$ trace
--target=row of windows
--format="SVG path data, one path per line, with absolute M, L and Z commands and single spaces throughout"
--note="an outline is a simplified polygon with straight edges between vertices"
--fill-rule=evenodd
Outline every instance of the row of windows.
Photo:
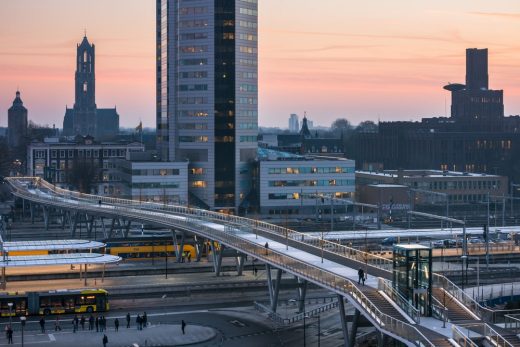
M 193 142 L 208 142 L 208 136 L 180 136 L 179 139 L 180 142 L 190 143 Z
M 493 180 L 478 181 L 474 180 L 458 180 L 456 181 L 442 181 L 426 182 L 422 184 L 414 181 L 414 186 L 422 185 L 424 188 L 424 184 L 428 185 L 428 188 L 432 190 L 452 190 L 456 189 L 461 190 L 472 190 L 480 189 L 478 190 L 486 189 L 484 190 L 499 189 L 501 181 Z
M 240 84 L 239 89 L 242 92 L 257 92 L 258 90 L 258 89 L 257 85 L 247 84 Z
M 257 41 L 257 35 L 246 33 L 240 33 L 239 35 L 239 39 L 243 40 L 252 41 Z
M 239 104 L 243 104 L 256 105 L 258 103 L 257 98 L 251 97 L 241 97 L 237 99 L 238 103 Z
M 181 52 L 186 53 L 198 53 L 207 52 L 208 50 L 208 46 L 206 45 L 199 45 L 195 46 L 183 46 L 180 48 Z
M 246 66 L 256 66 L 258 65 L 258 61 L 255 59 L 241 59 L 243 58 L 239 59 L 239 65 Z
M 208 72 L 206 71 L 193 71 L 189 72 L 183 72 L 179 73 L 180 78 L 184 79 L 189 78 L 207 78 L 208 76 Z
M 102 152 L 103 157 L 125 157 L 126 153 L 126 149 L 105 149 L 103 150 L 85 150 L 50 150 L 50 156 L 52 159 L 61 158 L 63 159 L 68 158 L 73 158 L 76 156 L 82 158 L 84 157 L 89 158 L 98 158 Z M 46 150 L 34 150 L 34 159 L 41 159 L 46 157 Z
M 240 46 L 239 47 L 239 51 L 242 53 L 252 54 L 256 54 L 258 51 L 256 47 Z
M 203 14 L 207 12 L 207 7 L 183 7 L 179 9 L 179 13 L 182 15 L 194 15 Z
M 207 59 L 200 58 L 196 58 L 194 59 L 182 59 L 179 61 L 180 65 L 187 66 L 193 66 L 198 65 L 202 66 L 203 65 L 207 65 L 208 61 Z
M 203 97 L 179 97 L 178 100 L 178 104 L 207 104 L 208 102 L 207 98 Z
M 258 124 L 256 123 L 239 123 L 238 129 L 251 129 L 253 130 L 258 128 Z
M 354 173 L 354 167 L 296 167 L 294 168 L 289 167 L 285 168 L 269 168 L 268 173 L 271 174 L 315 174 L 344 173 Z
M 239 116 L 242 117 L 256 117 L 258 116 L 258 112 L 255 110 L 239 110 L 238 113 Z
M 208 25 L 208 21 L 206 20 L 185 20 L 179 22 L 179 27 L 182 28 L 200 28 L 207 27 Z
M 177 169 L 135 169 L 131 170 L 123 168 L 122 171 L 126 173 L 130 173 L 135 176 L 168 176 L 179 175 L 181 170 Z
M 248 15 L 252 16 L 256 16 L 258 15 L 258 11 L 253 9 L 244 8 L 240 8 L 239 11 L 240 14 Z
M 178 183 L 168 182 L 156 182 L 150 183 L 144 182 L 140 182 L 138 183 L 132 183 L 131 187 L 135 189 L 158 189 L 175 188 L 179 188 L 179 184 Z
M 271 200 L 301 200 L 299 199 L 306 200 L 314 200 L 316 199 L 314 194 L 300 194 L 299 192 L 295 192 L 293 193 L 274 193 L 268 194 L 268 199 Z M 338 197 L 348 197 L 350 193 L 333 193 Z
M 179 85 L 179 90 L 182 91 L 207 91 L 208 89 L 208 85 L 206 84 L 194 84 L 190 85 Z
M 239 26 L 247 28 L 251 28 L 256 29 L 258 27 L 258 23 L 256 22 L 254 22 L 241 20 L 239 22 Z
M 257 142 L 257 136 L 240 136 L 240 142 Z
M 182 110 L 184 111 L 179 111 L 179 115 L 182 117 L 206 117 L 208 116 L 208 112 L 204 111 L 190 111 Z
M 241 72 L 240 74 L 239 72 L 239 77 L 246 79 L 254 79 L 258 77 L 256 72 Z
M 203 39 L 207 39 L 208 37 L 207 33 L 202 32 L 200 33 L 185 33 L 180 35 L 180 39 L 181 41 L 186 40 L 194 40 Z
M 192 130 L 206 130 L 208 129 L 208 125 L 205 123 L 180 123 L 179 125 L 179 129 Z
M 297 180 L 275 181 L 269 181 L 268 184 L 271 187 L 307 187 L 312 186 L 310 187 L 319 186 L 355 186 L 355 180 L 341 180 L 331 179 L 329 180 Z

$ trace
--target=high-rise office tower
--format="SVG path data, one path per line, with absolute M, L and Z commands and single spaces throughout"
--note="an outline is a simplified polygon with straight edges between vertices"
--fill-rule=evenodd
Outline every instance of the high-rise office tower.
M 157 0 L 157 140 L 162 159 L 166 161 L 190 160 L 189 188 L 191 200 L 214 210 L 236 210 L 246 201 L 251 190 L 249 162 L 256 158 L 258 126 L 258 82 L 257 71 L 258 59 L 257 0 Z
M 299 124 L 299 118 L 297 114 L 291 114 L 289 120 L 289 131 L 295 133 L 299 132 L 300 129 Z
M 488 49 L 482 49 L 472 48 L 466 50 L 466 89 L 471 90 L 488 90 Z
M 503 94 L 503 90 L 493 90 L 489 89 L 488 76 L 488 49 L 480 49 L 472 48 L 466 50 L 466 84 L 450 84 L 443 87 L 451 92 L 452 97 L 451 114 L 452 118 L 465 122 L 465 124 L 476 123 L 483 129 L 489 130 L 502 127 L 499 121 L 504 116 Z

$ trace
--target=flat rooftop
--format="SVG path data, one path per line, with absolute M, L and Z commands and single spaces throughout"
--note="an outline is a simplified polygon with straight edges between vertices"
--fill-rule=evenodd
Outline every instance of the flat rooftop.
M 386 170 L 384 171 L 356 171 L 356 174 L 370 175 L 374 176 L 385 177 L 397 178 L 401 175 L 405 178 L 422 177 L 422 178 L 426 177 L 437 178 L 449 177 L 453 178 L 458 177 L 494 177 L 498 178 L 503 176 L 481 173 L 462 172 L 454 171 L 428 170 L 404 170 L 400 171 L 396 170 Z

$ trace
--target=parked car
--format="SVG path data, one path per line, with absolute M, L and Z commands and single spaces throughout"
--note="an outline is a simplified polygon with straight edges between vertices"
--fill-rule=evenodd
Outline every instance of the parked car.
M 397 243 L 397 241 L 396 237 L 388 237 L 384 239 L 383 239 L 381 243 L 381 245 L 386 246 L 391 246 Z

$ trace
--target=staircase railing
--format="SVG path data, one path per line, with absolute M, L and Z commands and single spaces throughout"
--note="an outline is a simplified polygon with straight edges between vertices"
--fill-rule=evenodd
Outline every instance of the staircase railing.
M 420 323 L 420 311 L 411 304 L 410 301 L 405 298 L 392 286 L 391 282 L 382 278 L 378 278 L 378 289 L 382 291 L 394 301 L 414 322 L 418 324 Z
M 471 338 L 471 337 L 464 334 L 461 328 L 455 325 L 452 325 L 452 336 L 456 343 L 461 347 L 478 347 L 478 346 Z M 472 334 L 470 333 L 472 332 L 468 331 L 468 335 Z
M 482 322 L 483 323 L 475 323 L 459 324 L 459 327 L 467 329 L 467 330 L 476 332 L 484 337 L 492 343 L 492 345 L 499 347 L 515 347 L 511 343 L 493 328 L 493 327 L 486 323 Z

